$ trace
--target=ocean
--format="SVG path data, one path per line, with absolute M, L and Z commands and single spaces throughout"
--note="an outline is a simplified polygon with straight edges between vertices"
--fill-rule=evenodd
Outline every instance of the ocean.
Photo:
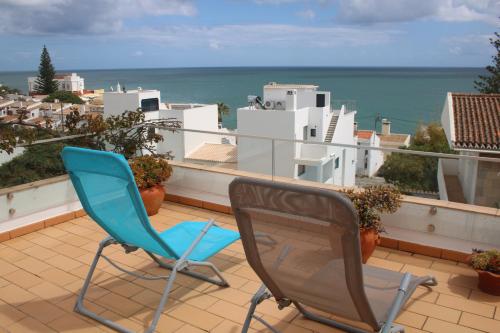
M 308 67 L 304 68 L 270 67 L 232 67 L 230 68 L 193 68 L 147 69 L 79 70 L 65 70 L 59 72 L 76 72 L 85 79 L 85 89 L 103 88 L 107 90 L 118 83 L 127 88 L 160 89 L 163 102 L 189 102 L 208 103 L 223 102 L 231 108 L 231 114 L 222 120 L 225 127 L 236 128 L 236 109 L 247 105 L 247 95 L 262 95 L 262 86 L 268 82 L 291 83 L 306 83 L 319 85 L 321 90 L 332 91 L 333 100 L 354 100 L 357 111 L 356 117 L 361 129 L 373 129 L 375 118 L 378 114 L 392 121 L 391 131 L 398 133 L 414 133 L 418 124 L 433 121 L 439 121 L 447 92 L 475 92 L 473 83 L 479 75 L 486 72 L 481 68 L 364 68 Z M 27 77 L 37 74 L 34 72 L 0 72 L 0 83 L 26 91 L 27 87 Z

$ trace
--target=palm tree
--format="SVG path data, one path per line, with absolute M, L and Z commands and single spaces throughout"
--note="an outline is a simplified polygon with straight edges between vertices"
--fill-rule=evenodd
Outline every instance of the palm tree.
M 218 102 L 217 104 L 218 108 L 218 122 L 221 123 L 222 121 L 222 117 L 230 114 L 230 110 L 229 106 L 222 102 Z

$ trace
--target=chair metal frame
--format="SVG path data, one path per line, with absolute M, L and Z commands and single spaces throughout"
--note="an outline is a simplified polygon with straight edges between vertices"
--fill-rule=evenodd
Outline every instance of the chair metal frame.
M 433 286 L 437 285 L 436 279 L 431 276 L 425 276 L 418 279 L 413 288 L 409 288 L 411 277 L 411 273 L 405 273 L 400 284 L 397 295 L 390 309 L 388 317 L 386 321 L 382 326 L 379 333 L 404 333 L 404 327 L 394 324 L 394 321 L 404 305 L 415 290 L 418 285 L 429 286 Z M 280 302 L 278 306 L 280 310 L 287 306 L 293 304 L 305 318 L 325 324 L 342 330 L 351 333 L 373 333 L 373 331 L 367 331 L 357 327 L 338 321 L 318 315 L 306 310 L 301 304 L 295 301 L 291 301 L 287 303 Z M 263 319 L 254 314 L 258 305 L 267 299 L 272 298 L 272 294 L 268 290 L 264 283 L 262 284 L 252 298 L 248 312 L 242 329 L 242 333 L 247 333 L 251 323 L 252 319 L 259 321 L 274 333 L 281 333 Z
M 118 242 L 110 236 L 101 241 L 75 305 L 74 311 L 93 319 L 119 332 L 126 333 L 133 333 L 134 331 L 128 329 L 119 324 L 97 314 L 91 311 L 84 306 L 84 302 L 85 296 L 90 286 L 91 280 L 101 256 L 114 267 L 120 271 L 141 279 L 148 280 L 166 280 L 166 284 L 158 306 L 154 314 L 151 324 L 144 332 L 151 333 L 155 330 L 164 308 L 168 301 L 177 273 L 183 274 L 224 287 L 229 287 L 229 283 L 224 278 L 215 265 L 207 261 L 193 261 L 187 259 L 211 227 L 216 224 L 214 220 L 210 220 L 197 237 L 179 259 L 173 264 L 166 263 L 148 251 L 144 251 L 161 267 L 171 270 L 170 275 L 164 276 L 147 276 L 138 274 L 127 270 L 120 267 L 109 258 L 103 254 L 103 249 L 110 245 L 117 244 L 122 245 L 127 253 L 138 250 L 139 248 Z M 214 272 L 218 279 L 214 279 L 201 273 L 190 271 L 189 268 L 198 266 L 208 267 Z

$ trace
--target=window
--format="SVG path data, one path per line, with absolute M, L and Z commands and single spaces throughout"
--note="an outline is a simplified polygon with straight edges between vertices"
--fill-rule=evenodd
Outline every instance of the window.
M 304 174 L 305 172 L 305 170 L 306 166 L 304 165 L 298 165 L 298 171 L 297 175 L 300 176 Z
M 310 136 L 312 137 L 316 137 L 316 128 L 312 128 L 310 131 Z
M 155 111 L 159 110 L 159 102 L 158 98 L 148 98 L 150 99 L 145 99 L 141 100 L 141 108 L 143 112 L 151 111 Z
M 340 161 L 339 157 L 336 157 L 335 162 L 335 169 L 338 169 L 340 165 Z
M 303 129 L 303 140 L 307 140 L 308 130 L 308 126 L 304 126 Z
M 326 102 L 325 98 L 325 94 L 316 94 L 316 107 L 325 107 L 325 102 Z
M 363 155 L 367 156 L 368 154 L 368 150 L 365 150 L 365 154 Z

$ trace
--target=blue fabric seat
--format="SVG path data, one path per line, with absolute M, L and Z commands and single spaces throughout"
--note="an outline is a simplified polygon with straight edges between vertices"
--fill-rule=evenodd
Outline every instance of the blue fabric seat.
M 209 228 L 207 233 L 188 256 L 187 259 L 197 261 L 204 261 L 217 253 L 235 241 L 239 239 L 239 233 L 234 231 L 218 227 L 219 226 L 214 226 Z M 209 222 L 201 222 L 185 221 L 161 233 L 160 236 L 171 248 L 179 256 L 184 253 L 206 225 Z

